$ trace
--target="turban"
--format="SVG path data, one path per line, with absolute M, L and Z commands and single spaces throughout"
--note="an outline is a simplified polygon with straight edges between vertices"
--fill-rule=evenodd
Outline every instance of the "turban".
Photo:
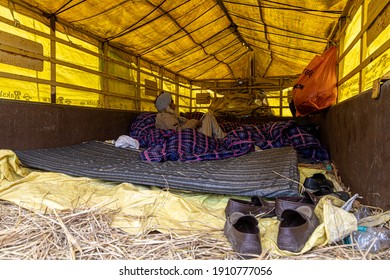
M 156 109 L 160 112 L 161 112 L 169 106 L 172 100 L 172 97 L 170 93 L 166 92 L 162 92 L 157 98 L 155 102 Z

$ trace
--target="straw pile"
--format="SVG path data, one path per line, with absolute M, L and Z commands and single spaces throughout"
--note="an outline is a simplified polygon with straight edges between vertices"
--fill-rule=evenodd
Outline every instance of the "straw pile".
M 87 260 L 149 260 L 162 259 L 166 260 L 197 259 L 201 260 L 216 259 L 241 259 L 235 253 L 221 231 L 213 234 L 203 233 L 181 236 L 173 234 L 164 234 L 156 232 L 146 232 L 140 236 L 133 236 L 119 229 L 112 228 L 110 224 L 115 212 L 101 209 L 77 209 L 73 211 L 57 212 L 50 214 L 40 214 L 29 211 L 9 202 L 0 200 L 0 259 L 5 260 L 17 259 L 22 260 L 66 260 L 70 259 Z M 294 257 L 287 257 L 273 256 L 265 252 L 258 259 L 298 259 L 302 260 L 317 259 L 345 259 L 349 260 L 364 259 L 390 259 L 390 250 L 375 254 L 369 254 L 345 245 L 334 245 L 315 249 L 303 255 Z

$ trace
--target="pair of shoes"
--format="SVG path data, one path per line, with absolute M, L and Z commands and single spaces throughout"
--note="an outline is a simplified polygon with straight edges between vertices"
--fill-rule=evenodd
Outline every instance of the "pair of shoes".
M 313 209 L 314 211 L 315 205 L 316 205 L 311 196 L 307 196 L 303 197 L 299 196 L 287 197 L 277 197 L 275 201 L 275 213 L 278 219 L 281 220 L 281 216 L 284 211 L 290 209 L 294 210 L 302 206 L 307 206 Z
M 250 201 L 230 198 L 225 209 L 226 220 L 224 228 L 224 233 L 228 240 L 232 244 L 233 250 L 245 258 L 250 258 L 262 254 L 262 249 L 260 237 L 260 232 L 256 216 L 265 217 L 270 217 L 275 215 L 274 211 L 275 207 L 260 197 L 258 196 L 252 196 Z
M 233 249 L 244 258 L 251 258 L 262 253 L 262 249 L 260 239 L 260 232 L 258 226 L 258 220 L 254 215 L 250 214 L 244 214 L 239 212 L 235 212 L 228 216 L 224 228 L 224 233 L 228 240 L 232 245 Z
M 281 216 L 282 221 L 280 222 L 278 234 L 277 239 L 277 243 L 278 247 L 282 250 L 286 250 L 292 252 L 300 252 L 303 248 L 309 238 L 314 231 L 317 227 L 319 223 L 317 218 L 314 212 L 312 207 L 304 205 L 294 209 L 290 209 L 284 210 Z
M 252 196 L 251 201 L 247 201 L 236 199 L 232 199 L 234 198 L 229 199 L 228 203 L 225 209 L 225 213 L 226 217 L 230 216 L 233 212 L 239 212 L 245 214 L 251 214 L 256 216 L 265 217 L 270 217 L 275 216 L 275 206 L 258 196 Z
M 334 188 L 334 186 L 331 180 L 327 179 L 324 174 L 320 173 L 315 173 L 310 177 L 306 178 L 303 185 L 304 185 L 305 189 L 316 191 L 321 189 L 321 187 L 325 186 L 329 188 L 332 192 Z

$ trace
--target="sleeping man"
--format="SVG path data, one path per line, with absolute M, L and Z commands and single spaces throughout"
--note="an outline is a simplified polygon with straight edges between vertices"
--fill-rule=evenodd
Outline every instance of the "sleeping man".
M 187 119 L 178 115 L 176 112 L 176 106 L 174 102 L 170 93 L 166 92 L 161 92 L 155 101 L 155 106 L 158 111 L 156 118 L 156 128 L 163 129 L 172 129 L 177 131 L 181 131 L 182 129 L 189 128 L 196 129 L 200 132 L 208 136 L 218 138 L 222 138 L 226 135 L 220 127 L 216 119 L 213 114 L 209 113 L 205 113 L 201 120 L 193 119 Z

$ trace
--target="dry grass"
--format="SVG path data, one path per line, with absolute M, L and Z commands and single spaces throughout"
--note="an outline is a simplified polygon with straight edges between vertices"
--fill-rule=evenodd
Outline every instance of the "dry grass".
M 22 260 L 64 260 L 69 259 L 92 260 L 156 260 L 167 260 L 196 259 L 200 260 L 219 259 L 241 259 L 234 252 L 222 232 L 193 234 L 185 236 L 155 232 L 146 232 L 140 236 L 133 236 L 121 230 L 110 227 L 111 221 L 115 213 L 112 211 L 100 209 L 78 209 L 72 212 L 69 211 L 43 215 L 28 211 L 12 203 L 0 200 L 0 259 L 5 260 L 17 259 Z M 390 259 L 390 250 L 385 251 L 378 254 L 368 254 L 345 245 L 335 245 L 317 248 L 308 253 L 293 257 L 281 257 L 264 252 L 259 258 L 264 259 L 296 259 L 300 260 L 319 259 L 327 260 L 342 259 L 352 260 L 361 259 Z

